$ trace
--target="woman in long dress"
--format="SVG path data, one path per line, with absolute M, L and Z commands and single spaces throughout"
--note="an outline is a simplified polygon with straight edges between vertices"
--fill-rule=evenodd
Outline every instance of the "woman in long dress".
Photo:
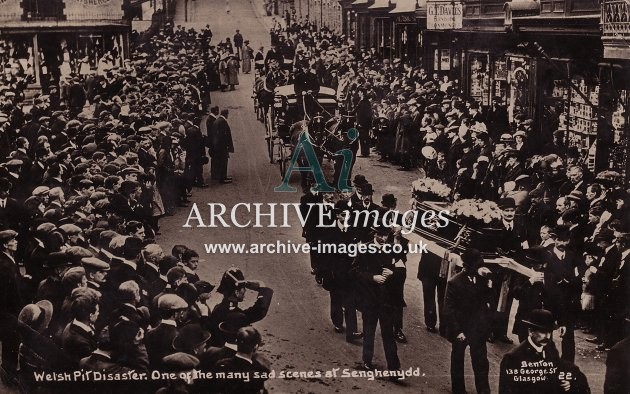
M 249 74 L 251 71 L 251 62 L 253 58 L 254 52 L 252 48 L 250 47 L 248 39 L 244 41 L 245 47 L 243 48 L 242 55 L 242 70 L 244 74 Z
M 231 55 L 227 63 L 227 68 L 228 72 L 227 75 L 228 79 L 228 83 L 230 86 L 230 90 L 235 90 L 235 85 L 239 84 L 238 78 L 238 74 L 240 67 L 239 62 L 235 55 Z
M 225 52 L 220 55 L 222 56 L 221 57 L 219 63 L 219 77 L 220 81 L 221 91 L 225 91 L 226 88 L 228 84 L 228 59 L 229 55 Z

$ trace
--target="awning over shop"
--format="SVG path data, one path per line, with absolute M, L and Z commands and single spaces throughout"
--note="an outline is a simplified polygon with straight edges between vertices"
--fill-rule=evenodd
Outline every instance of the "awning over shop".
M 520 0 L 516 1 L 512 1 L 504 3 L 504 15 L 504 26 L 511 26 L 513 18 L 532 16 L 536 15 L 540 15 L 540 4 L 538 1 L 530 0 Z
M 350 4 L 353 5 L 368 5 L 370 0 L 355 0 L 355 1 Z
M 396 5 L 394 9 L 389 12 L 393 14 L 404 13 L 411 13 L 415 12 L 419 8 L 426 8 L 426 0 L 396 0 Z
M 374 4 L 368 7 L 368 9 L 376 9 L 389 8 L 395 6 L 396 1 L 402 1 L 400 0 L 375 0 Z

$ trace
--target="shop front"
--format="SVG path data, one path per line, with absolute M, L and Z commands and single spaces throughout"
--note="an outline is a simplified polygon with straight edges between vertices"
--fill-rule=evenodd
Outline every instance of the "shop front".
M 382 58 L 389 59 L 393 57 L 392 43 L 393 41 L 393 18 L 389 13 L 394 6 L 392 2 L 388 0 L 376 0 L 373 5 L 368 7 L 372 21 L 373 30 L 372 34 L 371 45 Z
M 33 14 L 31 7 L 32 3 L 24 3 L 17 0 L 6 0 L 4 8 L 0 9 L 0 43 L 2 60 L 16 68 L 18 73 L 29 76 L 30 83 L 29 89 L 47 91 L 51 85 L 58 85 L 62 79 L 67 79 L 74 75 L 83 75 L 92 73 L 103 74 L 110 68 L 123 65 L 123 61 L 128 57 L 130 25 L 128 21 L 123 20 L 122 1 L 105 1 L 96 3 L 89 0 L 65 0 L 62 7 L 53 8 L 59 13 L 61 9 L 63 14 L 42 16 L 41 12 Z

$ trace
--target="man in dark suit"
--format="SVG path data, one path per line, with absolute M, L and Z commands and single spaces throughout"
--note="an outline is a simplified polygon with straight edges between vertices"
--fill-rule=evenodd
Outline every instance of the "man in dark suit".
M 112 314 L 112 324 L 119 320 L 121 317 L 125 320 L 133 322 L 146 331 L 150 323 L 150 316 L 149 309 L 145 306 L 140 306 L 142 299 L 142 293 L 144 292 L 136 282 L 131 280 L 121 283 L 117 292 L 120 305 Z
M 20 228 L 23 217 L 22 213 L 24 211 L 21 204 L 15 199 L 9 196 L 12 185 L 10 181 L 6 178 L 0 178 L 0 229 L 14 229 L 16 230 Z
M 349 272 L 351 267 L 353 258 L 342 251 L 344 247 L 346 251 L 357 243 L 356 234 L 349 221 L 351 216 L 351 210 L 346 201 L 341 201 L 336 204 L 334 212 L 336 218 L 335 227 L 327 228 L 322 228 L 322 235 L 321 240 L 323 244 L 335 245 L 336 249 L 323 260 L 322 274 L 323 278 L 323 287 L 330 292 L 330 316 L 336 333 L 343 332 L 344 319 L 346 323 L 346 340 L 350 342 L 362 336 L 357 327 L 357 321 L 353 287 Z
M 495 339 L 505 343 L 511 344 L 514 342 L 507 336 L 509 320 L 509 316 L 513 301 L 513 296 L 509 292 L 505 304 L 499 308 L 499 301 L 501 297 L 501 283 L 506 282 L 510 287 L 515 278 L 511 270 L 499 268 L 494 271 L 494 282 L 498 284 L 494 289 L 495 290 L 492 304 L 494 316 L 492 329 L 488 340 L 493 343 Z M 499 201 L 499 207 L 501 210 L 502 219 L 499 225 L 500 231 L 497 236 L 499 239 L 496 245 L 508 255 L 510 255 L 522 249 L 522 243 L 524 240 L 524 226 L 516 220 L 516 204 L 514 198 L 504 198 Z
M 607 356 L 606 361 L 606 372 L 604 386 L 604 394 L 621 394 L 630 392 L 630 381 L 628 378 L 628 372 L 630 369 L 630 337 L 626 336 L 625 338 L 612 347 Z M 626 316 L 625 321 L 626 325 L 630 324 L 630 318 Z
M 240 329 L 237 334 L 237 353 L 232 357 L 219 361 L 217 365 L 217 370 L 223 372 L 237 372 L 248 373 L 252 378 L 248 381 L 237 379 L 228 379 L 223 381 L 217 382 L 220 387 L 219 391 L 227 393 L 241 393 L 245 394 L 252 393 L 258 393 L 263 391 L 266 378 L 260 377 L 266 375 L 270 370 L 270 362 L 262 357 L 257 355 L 257 350 L 261 343 L 261 336 L 257 330 L 251 326 L 247 326 Z M 257 373 L 259 377 L 254 377 Z
M 479 266 L 484 262 L 479 250 L 469 249 L 462 253 L 463 271 L 457 274 L 447 283 L 444 307 L 445 317 L 449 325 L 449 338 L 452 342 L 451 363 L 451 381 L 453 394 L 466 393 L 464 375 L 464 359 L 466 347 L 470 346 L 470 351 L 475 378 L 475 385 L 478 393 L 490 393 L 488 376 L 489 370 L 489 364 L 487 356 L 486 340 L 489 331 L 490 313 L 490 290 L 486 277 L 490 272 L 487 268 Z
M 235 34 L 233 38 L 233 42 L 235 47 L 237 51 L 237 55 L 239 59 L 240 60 L 242 56 L 242 49 L 244 40 L 242 35 L 238 29 L 237 29 Z
M 178 322 L 182 317 L 188 305 L 184 299 L 174 294 L 164 294 L 158 301 L 158 308 L 162 319 L 159 324 L 155 328 L 148 331 L 145 337 L 145 341 L 150 363 L 154 367 L 159 368 L 162 358 L 175 352 L 173 345 L 173 341 L 179 332 L 178 327 Z
M 2 369 L 6 373 L 9 380 L 15 379 L 17 373 L 18 351 L 20 342 L 16 324 L 18 314 L 19 314 L 23 303 L 20 296 L 20 278 L 19 268 L 13 256 L 17 250 L 17 239 L 18 233 L 12 230 L 0 231 L 0 340 L 2 343 Z
M 69 102 L 68 104 L 71 112 L 71 117 L 74 117 L 82 111 L 87 99 L 85 90 L 81 84 L 79 78 L 74 78 L 71 86 L 69 90 Z
M 396 340 L 394 334 L 394 327 L 395 311 L 403 301 L 397 291 L 394 273 L 393 254 L 384 252 L 383 248 L 390 234 L 390 228 L 379 226 L 373 231 L 373 240 L 367 244 L 367 250 L 363 253 L 359 253 L 353 261 L 351 273 L 356 279 L 357 297 L 360 301 L 359 308 L 362 312 L 364 336 L 362 361 L 364 370 L 374 370 L 372 362 L 374 350 L 374 341 L 377 323 L 380 327 L 388 370 L 400 370 L 400 362 L 398 357 Z
M 355 113 L 357 128 L 359 132 L 359 138 L 361 153 L 361 157 L 368 157 L 370 153 L 370 130 L 373 119 L 373 115 L 372 106 L 367 97 L 367 90 L 363 88 L 358 89 L 359 101 L 356 106 Z
M 232 183 L 232 178 L 227 176 L 229 154 L 234 152 L 231 130 L 227 120 L 229 113 L 228 109 L 223 109 L 219 117 L 214 122 L 209 133 L 213 136 L 212 149 L 213 168 L 216 161 L 216 173 L 221 183 Z
M 74 320 L 67 324 L 62 334 L 62 347 L 69 357 L 78 364 L 81 359 L 89 356 L 96 347 L 94 324 L 98 318 L 99 314 L 99 306 L 97 300 L 90 296 L 81 296 L 73 301 L 71 309 Z
M 305 109 L 308 117 L 312 117 L 320 110 L 315 99 L 320 89 L 320 85 L 316 74 L 312 72 L 308 62 L 304 61 L 300 66 L 299 70 L 294 77 L 294 93 L 295 91 L 298 106 L 298 110 L 301 116 L 304 115 Z M 304 95 L 312 91 L 313 96 Z
M 107 285 L 108 289 L 115 291 L 119 288 L 120 284 L 127 281 L 136 281 L 139 285 L 144 283 L 138 272 L 138 262 L 142 249 L 142 240 L 135 237 L 130 237 L 126 239 L 121 251 L 121 259 L 118 264 L 111 264 L 111 269 L 108 275 Z
M 509 130 L 509 123 L 507 109 L 501 103 L 501 97 L 493 97 L 491 105 L 486 112 L 486 122 L 488 131 L 492 139 L 496 141 L 501 134 Z
M 560 196 L 565 196 L 569 195 L 573 191 L 581 191 L 585 196 L 588 185 L 584 180 L 584 169 L 579 166 L 575 165 L 570 167 L 567 171 L 567 176 L 569 179 L 560 186 L 559 192 Z
M 439 256 L 433 253 L 423 253 L 419 264 L 417 277 L 422 283 L 424 320 L 427 330 L 432 333 L 437 332 L 436 326 L 438 322 L 438 310 L 439 312 L 439 332 L 441 336 L 446 336 L 446 325 L 443 312 L 444 298 L 446 289 L 448 261 L 445 261 L 443 266 L 443 256 Z M 436 291 L 437 293 L 437 304 L 436 301 Z
M 219 116 L 219 106 L 214 106 L 210 108 L 210 112 L 206 121 L 206 144 L 205 144 L 208 149 L 208 154 L 211 158 L 211 180 L 220 180 L 216 170 L 217 170 L 217 166 L 214 160 L 213 155 L 214 148 L 213 145 L 214 141 L 213 128 L 213 124 Z
M 599 343 L 599 350 L 609 349 L 614 345 L 610 339 L 609 331 L 614 316 L 615 304 L 611 301 L 610 297 L 613 286 L 613 280 L 616 276 L 619 270 L 621 263 L 621 253 L 617 245 L 613 244 L 614 234 L 610 229 L 604 228 L 594 237 L 594 241 L 603 252 L 603 256 L 598 265 L 587 268 L 591 273 L 590 283 L 592 287 L 596 302 L 595 310 L 598 315 L 596 319 L 597 323 L 597 339 L 587 338 L 589 342 Z
M 554 245 L 551 251 L 547 268 L 553 277 L 553 282 L 552 289 L 555 294 L 555 298 L 558 303 L 558 310 L 562 312 L 562 316 L 557 316 L 560 327 L 560 335 L 562 339 L 561 348 L 561 358 L 566 361 L 573 363 L 575 358 L 575 345 L 574 328 L 580 306 L 581 287 L 582 283 L 581 278 L 584 271 L 584 261 L 568 248 L 570 241 L 570 232 L 567 226 L 561 225 L 554 230 Z
M 556 328 L 554 315 L 549 311 L 542 309 L 535 309 L 530 314 L 529 318 L 523 322 L 528 325 L 528 337 L 518 346 L 504 355 L 500 367 L 500 373 L 499 392 L 508 394 L 527 393 L 540 393 L 573 392 L 591 392 L 581 390 L 589 387 L 585 377 L 572 363 L 563 362 L 560 358 L 552 340 L 552 333 Z M 523 378 L 532 376 L 535 374 L 545 378 L 537 380 Z M 567 376 L 566 371 L 570 371 L 572 377 Z M 540 367 L 543 362 L 546 366 Z
M 187 122 L 185 139 L 183 144 L 186 152 L 186 172 L 193 185 L 203 188 L 208 186 L 203 179 L 203 173 L 204 159 L 207 160 L 205 148 L 206 142 L 200 128 L 190 122 Z

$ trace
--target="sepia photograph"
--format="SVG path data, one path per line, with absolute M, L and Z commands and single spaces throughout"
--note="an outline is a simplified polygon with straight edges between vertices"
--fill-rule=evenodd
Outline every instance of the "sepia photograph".
M 628 394 L 630 385 L 630 0 L 0 0 L 0 394 L 326 394 L 331 393 Z

